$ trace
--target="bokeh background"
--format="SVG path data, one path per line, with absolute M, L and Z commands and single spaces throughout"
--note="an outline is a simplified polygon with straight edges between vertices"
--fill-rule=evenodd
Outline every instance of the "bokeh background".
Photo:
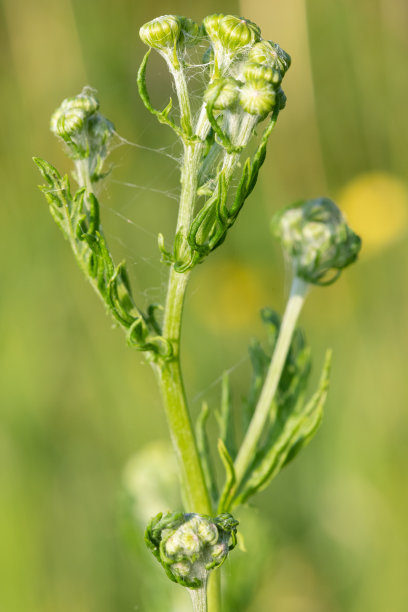
M 64 97 L 78 93 L 86 83 L 98 89 L 103 111 L 129 143 L 113 151 L 114 167 L 101 196 L 103 223 L 115 256 L 127 258 L 136 294 L 143 305 L 163 298 L 166 276 L 155 245 L 158 230 L 170 238 L 176 215 L 177 164 L 163 153 L 178 155 L 171 132 L 148 115 L 138 98 L 135 77 L 143 51 L 137 32 L 143 22 L 165 13 L 184 14 L 198 20 L 213 12 L 241 14 L 261 25 L 263 36 L 277 41 L 292 54 L 293 64 L 284 82 L 289 102 L 278 123 L 259 182 L 225 245 L 194 272 L 186 305 L 183 356 L 187 387 L 194 415 L 204 397 L 216 408 L 222 371 L 230 368 L 237 408 L 249 379 L 248 340 L 262 334 L 258 313 L 265 304 L 282 311 L 288 287 L 280 252 L 269 236 L 268 222 L 275 209 L 301 198 L 327 195 L 338 201 L 365 242 L 361 258 L 333 287 L 313 290 L 300 320 L 313 349 L 316 379 L 326 346 L 334 349 L 333 375 L 324 423 L 315 440 L 240 517 L 247 552 L 237 551 L 225 567 L 230 611 L 329 612 L 405 612 L 408 605 L 408 404 L 407 365 L 408 329 L 407 236 L 408 82 L 408 5 L 405 0 L 287 0 L 253 0 L 214 2 L 99 0 L 0 0 L 1 125 L 0 458 L 0 610 L 6 612 L 86 612 L 189 610 L 183 592 L 169 583 L 144 550 L 139 523 L 159 494 L 152 483 L 157 475 L 168 488 L 167 431 L 152 373 L 105 316 L 104 310 L 79 272 L 36 187 L 40 180 L 30 156 L 43 156 L 65 172 L 70 164 L 48 130 L 49 115 Z M 169 83 L 163 66 L 157 61 L 148 79 L 154 101 L 160 104 L 169 97 Z M 132 527 L 123 482 L 135 492 Z

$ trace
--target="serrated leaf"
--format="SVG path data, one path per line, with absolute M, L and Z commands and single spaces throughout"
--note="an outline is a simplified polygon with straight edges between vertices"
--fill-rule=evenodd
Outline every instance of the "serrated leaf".
M 259 452 L 234 503 L 242 503 L 257 492 L 265 488 L 284 466 L 290 462 L 296 455 L 311 439 L 317 430 L 322 418 L 324 402 L 326 398 L 329 380 L 331 353 L 327 352 L 318 389 L 307 404 L 286 415 L 286 419 L 282 417 L 276 420 L 263 450 Z
M 70 244 L 76 259 L 79 265 L 113 317 L 127 331 L 129 343 L 139 350 L 150 351 L 162 359 L 170 358 L 172 351 L 172 344 L 157 334 L 157 329 L 137 307 L 134 302 L 124 262 L 115 265 L 100 226 L 99 202 L 93 193 L 87 193 L 82 187 L 72 196 L 68 176 L 62 177 L 52 165 L 39 158 L 33 158 L 47 184 L 41 188 L 49 205 L 52 216 Z
M 218 492 L 213 464 L 211 456 L 210 449 L 206 427 L 209 415 L 209 410 L 207 402 L 203 402 L 201 409 L 196 422 L 196 426 L 195 430 L 196 434 L 197 447 L 207 488 L 210 493 L 211 498 L 214 503 L 218 497 Z
M 233 493 L 233 489 L 236 482 L 236 477 L 234 463 L 223 441 L 219 438 L 218 443 L 218 451 L 224 466 L 226 475 L 225 483 L 220 496 L 218 508 L 218 514 L 228 511 L 231 501 Z
M 229 377 L 228 373 L 224 373 L 222 380 L 222 387 L 220 411 L 216 413 L 219 429 L 219 435 L 227 450 L 232 459 L 234 459 L 236 454 L 235 438 L 234 433 L 234 427 L 232 415 L 232 400 Z

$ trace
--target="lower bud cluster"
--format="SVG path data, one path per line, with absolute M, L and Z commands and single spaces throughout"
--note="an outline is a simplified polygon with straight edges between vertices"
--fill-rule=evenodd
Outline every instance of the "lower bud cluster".
M 190 588 L 201 588 L 206 582 L 209 571 L 220 566 L 226 559 L 230 550 L 236 546 L 236 530 L 238 523 L 230 514 L 226 513 L 213 518 L 204 515 L 196 514 L 169 513 L 165 515 L 159 514 L 151 521 L 146 530 L 145 537 L 148 546 L 164 568 L 168 576 L 174 581 Z

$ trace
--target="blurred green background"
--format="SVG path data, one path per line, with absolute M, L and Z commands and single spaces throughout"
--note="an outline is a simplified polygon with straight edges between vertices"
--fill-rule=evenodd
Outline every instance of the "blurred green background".
M 258 185 L 224 246 L 194 272 L 186 305 L 183 356 L 187 387 L 194 414 L 204 396 L 214 408 L 219 398 L 221 372 L 230 367 L 237 407 L 249 378 L 248 338 L 262 335 L 258 312 L 266 304 L 282 311 L 287 288 L 280 251 L 270 239 L 267 222 L 276 208 L 301 198 L 327 195 L 337 200 L 365 241 L 360 263 L 348 270 L 334 287 L 313 290 L 300 321 L 312 346 L 317 375 L 327 345 L 334 349 L 333 375 L 324 423 L 316 439 L 241 518 L 247 552 L 236 551 L 225 567 L 231 611 L 328 612 L 406 612 L 408 604 L 408 445 L 408 389 L 406 372 L 408 337 L 407 231 L 408 87 L 408 3 L 404 0 L 292 0 L 285 2 L 262 0 L 184 2 L 109 0 L 1 0 L 0 24 L 1 104 L 1 156 L 0 433 L 0 611 L 5 612 L 86 612 L 189 610 L 178 587 L 170 585 L 143 548 L 141 528 L 129 529 L 122 494 L 123 472 L 131 456 L 152 441 L 167 441 L 166 427 L 152 373 L 105 316 L 105 311 L 81 275 L 36 186 L 41 181 L 30 156 L 43 156 L 65 173 L 70 165 L 48 128 L 49 116 L 64 97 L 78 93 L 86 83 L 98 90 L 103 113 L 113 120 L 120 135 L 139 146 L 123 145 L 113 152 L 114 168 L 101 197 L 104 228 L 117 259 L 126 256 L 140 303 L 163 299 L 167 271 L 160 266 L 155 237 L 160 230 L 170 238 L 178 204 L 171 197 L 178 189 L 178 166 L 169 157 L 139 148 L 144 145 L 178 155 L 170 130 L 155 123 L 138 99 L 135 77 L 143 52 L 137 31 L 144 22 L 164 13 L 182 14 L 200 20 L 210 12 L 241 14 L 261 25 L 263 36 L 277 41 L 292 55 L 293 65 L 284 82 L 289 102 L 278 123 Z M 168 98 L 169 81 L 159 61 L 148 77 L 153 99 L 158 105 Z M 161 454 L 161 445 L 139 461 L 139 472 Z M 135 508 L 150 500 L 143 484 Z M 246 570 L 253 593 L 239 572 Z

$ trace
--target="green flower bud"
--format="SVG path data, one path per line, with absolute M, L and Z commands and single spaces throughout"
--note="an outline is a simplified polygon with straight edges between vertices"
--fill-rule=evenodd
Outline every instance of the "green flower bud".
M 277 95 L 277 99 L 276 101 L 279 106 L 279 109 L 282 110 L 285 108 L 286 104 L 287 98 L 282 88 L 280 86 L 276 93 Z
M 361 248 L 361 239 L 348 226 L 341 212 L 335 204 L 327 197 L 314 200 L 300 202 L 282 210 L 272 219 L 272 231 L 281 243 L 285 251 L 292 260 L 295 275 L 310 283 L 319 285 L 330 284 L 338 277 L 342 269 L 355 261 Z
M 64 110 L 61 108 L 56 110 L 52 116 L 50 122 L 50 128 L 53 133 L 66 141 L 71 139 L 76 134 L 83 130 L 87 114 L 81 109 L 77 108 Z
M 226 50 L 234 52 L 253 44 L 260 39 L 260 30 L 257 25 L 248 20 L 231 15 L 216 14 L 206 17 L 203 21 L 204 29 L 216 48 L 221 44 Z
M 97 148 L 105 146 L 113 135 L 115 130 L 114 125 L 105 117 L 99 113 L 98 113 L 88 119 L 88 131 L 90 139 Z
M 92 90 L 89 88 L 84 88 L 83 92 L 76 96 L 64 99 L 61 105 L 60 109 L 81 109 L 88 115 L 95 113 L 99 108 L 99 102 L 93 94 Z
M 202 63 L 205 64 L 209 64 L 214 61 L 214 51 L 212 47 L 211 46 L 207 48 L 203 55 L 202 59 Z
M 89 159 L 89 173 L 95 179 L 101 177 L 103 163 L 108 153 L 107 146 L 115 131 L 112 123 L 98 112 L 99 103 L 90 88 L 85 88 L 79 95 L 65 99 L 51 117 L 50 128 L 55 135 L 63 139 L 67 146 L 69 154 L 73 159 L 78 160 Z
M 86 119 L 98 111 L 99 103 L 93 94 L 92 90 L 87 86 L 79 95 L 64 99 L 59 107 L 53 114 L 50 121 L 50 128 L 53 133 L 65 140 L 69 140 L 71 136 L 83 129 Z
M 219 27 L 219 36 L 221 41 L 226 48 L 231 51 L 237 51 L 242 48 L 253 44 L 260 39 L 260 30 L 257 25 L 248 20 L 230 15 L 226 15 L 221 21 Z
M 270 40 L 269 43 L 275 52 L 276 54 L 276 60 L 278 65 L 282 72 L 282 77 L 290 67 L 291 63 L 291 56 L 286 52 L 276 43 Z
M 240 91 L 239 103 L 246 112 L 252 115 L 259 115 L 261 118 L 265 116 L 274 108 L 276 99 L 276 94 L 271 84 L 262 80 L 256 81 L 249 81 L 243 85 Z
M 185 46 L 192 46 L 196 44 L 203 35 L 202 28 L 196 22 L 191 19 L 184 17 L 180 17 L 181 23 L 181 35 L 182 41 Z
M 147 527 L 145 537 L 147 545 L 162 565 L 172 580 L 190 588 L 199 588 L 205 584 L 209 571 L 221 565 L 236 543 L 236 530 L 238 523 L 230 514 L 221 515 L 214 519 L 203 515 L 195 514 L 167 513 L 164 517 L 161 513 L 155 517 Z
M 204 100 L 208 103 L 212 103 L 214 110 L 223 110 L 232 107 L 238 99 L 239 91 L 239 83 L 235 80 L 231 78 L 226 78 L 224 79 L 216 79 L 210 84 L 204 94 Z
M 183 21 L 183 18 L 172 15 L 166 15 L 156 18 L 142 26 L 139 31 L 139 36 L 144 43 L 149 46 L 160 50 L 163 49 L 173 48 L 180 39 Z
M 255 44 L 251 49 L 249 53 L 248 60 L 253 62 L 270 66 L 281 71 L 282 78 L 290 66 L 291 62 L 290 55 L 285 52 L 278 44 L 271 41 L 262 40 L 262 41 Z
M 212 42 L 218 42 L 219 38 L 219 31 L 220 23 L 224 17 L 224 14 L 213 14 L 204 18 L 203 22 L 203 26 L 206 33 L 209 37 Z
M 280 71 L 272 67 L 265 64 L 261 64 L 253 62 L 246 62 L 243 67 L 243 76 L 246 81 L 257 80 L 261 80 L 266 81 L 270 83 L 275 87 L 279 85 L 282 79 Z

